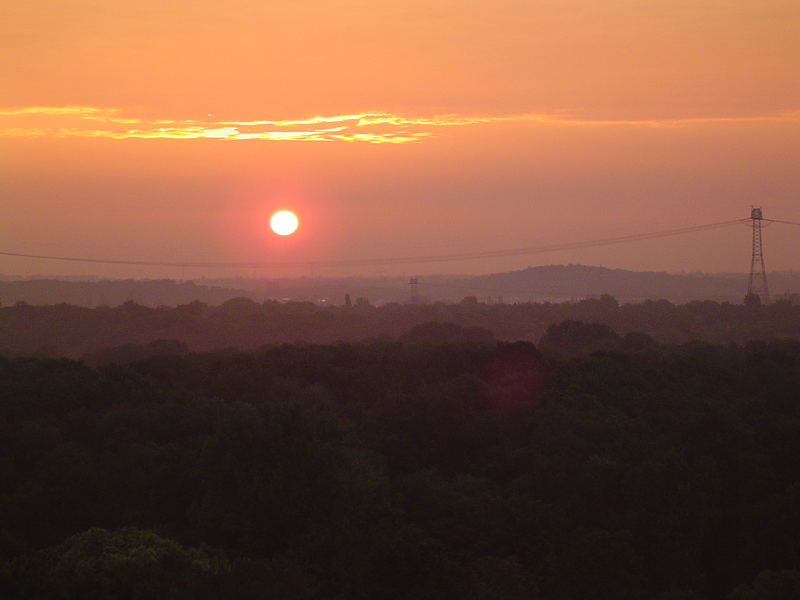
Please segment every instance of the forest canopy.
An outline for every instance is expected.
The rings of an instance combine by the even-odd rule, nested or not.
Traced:
[[[532,343],[466,339],[443,344],[423,339],[318,345],[278,345],[251,351],[191,352],[173,345],[167,353],[95,367],[75,360],[22,357],[0,357],[0,594],[7,598],[424,598],[661,599],[765,599],[798,597],[800,474],[800,342],[778,341],[718,345],[704,342],[665,345],[644,334],[618,334],[604,325],[574,322],[551,326],[538,349]]]
[[[174,307],[147,307],[130,301],[115,307],[87,308],[64,304],[38,306],[21,303],[0,308],[0,354],[79,358],[99,350],[129,345],[140,346],[161,340],[172,340],[184,346],[187,351],[208,351],[226,348],[255,349],[268,344],[358,342],[379,339],[404,339],[425,334],[416,328],[437,323],[446,327],[452,325],[471,330],[465,339],[523,340],[538,343],[549,327],[570,320],[605,325],[619,334],[644,333],[663,343],[683,343],[697,339],[719,344],[776,338],[800,340],[800,306],[786,300],[759,307],[706,301],[675,305],[665,300],[652,300],[624,305],[607,295],[575,302],[549,303],[488,304],[469,296],[456,303],[372,305],[366,298],[356,298],[351,306],[323,306],[308,302],[257,302],[248,298],[235,298],[215,306],[196,301]],[[430,340],[449,341],[453,336],[443,331],[429,333]]]

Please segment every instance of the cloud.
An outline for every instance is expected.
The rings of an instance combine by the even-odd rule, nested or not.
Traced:
[[[533,124],[576,127],[647,127],[652,128],[677,127],[695,124],[782,121],[800,121],[800,110],[763,116],[678,118],[674,119],[590,119],[568,114],[529,113],[508,115],[453,115],[409,116],[375,111],[284,120],[196,120],[144,119],[124,114],[120,109],[85,106],[64,106],[60,107],[34,107],[0,108],[0,137],[92,137],[116,139],[152,139],[173,140],[184,139],[344,142],[357,142],[377,144],[402,144],[419,142],[447,128],[503,123]]]
[[[86,118],[100,114],[111,115],[116,112],[116,109],[104,109],[95,107],[83,106],[66,106],[62,107],[28,107],[6,108],[0,108],[0,116],[39,115],[46,115],[50,116],[57,115],[75,115]]]

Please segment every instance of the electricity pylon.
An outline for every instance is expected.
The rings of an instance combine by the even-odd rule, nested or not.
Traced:
[[[418,289],[418,285],[419,281],[417,277],[413,277],[409,279],[410,291],[411,289],[410,302],[413,304],[418,304],[419,302]]]
[[[752,243],[752,249],[751,264],[747,295],[745,299],[746,304],[756,304],[769,303],[770,297],[763,251],[762,234],[762,225],[763,215],[761,207],[753,207],[751,211]]]

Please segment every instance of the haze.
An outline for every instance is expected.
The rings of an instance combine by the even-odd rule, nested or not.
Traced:
[[[352,0],[269,3],[253,0],[131,3],[39,0],[6,4],[0,24],[0,193],[3,199],[0,251],[121,260],[219,262],[307,262],[485,251],[628,235],[747,217],[752,204],[763,206],[767,217],[800,221],[798,152],[800,148],[800,5],[794,0],[547,1],[369,2]],[[638,270],[744,271],[749,267],[750,233],[744,226],[624,245],[489,260],[317,270],[314,274],[479,273],[553,263],[583,263]],[[0,256],[0,272],[8,274],[91,274],[125,277],[196,277],[254,273],[239,269],[196,270],[51,262]],[[765,231],[765,254],[769,270],[794,269],[799,248],[797,228],[774,226]],[[303,226],[291,239],[278,239],[268,229],[268,216],[281,207],[297,211]],[[313,269],[301,266],[257,274],[309,274]]]

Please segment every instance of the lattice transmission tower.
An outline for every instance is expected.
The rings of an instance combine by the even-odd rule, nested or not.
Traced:
[[[752,230],[752,249],[751,264],[748,287],[748,291],[745,300],[746,304],[757,304],[768,303],[770,299],[763,249],[762,232],[762,227],[763,213],[761,207],[752,207],[750,219]]]
[[[419,281],[417,277],[411,277],[409,281],[410,291],[411,291],[410,296],[410,304],[418,304],[419,302],[418,287]]]

